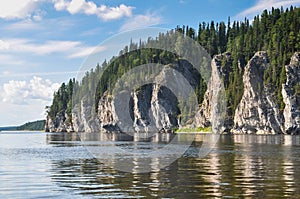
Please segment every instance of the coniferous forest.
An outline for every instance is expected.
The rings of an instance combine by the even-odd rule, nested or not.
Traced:
[[[47,107],[49,117],[54,118],[61,113],[66,114],[71,118],[72,106],[72,99],[76,101],[81,98],[80,94],[89,91],[94,92],[95,96],[89,96],[88,102],[95,101],[95,107],[97,107],[100,97],[107,91],[111,91],[112,87],[120,76],[130,69],[141,64],[154,63],[159,63],[163,64],[180,62],[180,58],[174,54],[164,51],[146,47],[152,43],[166,41],[167,35],[172,33],[172,31],[177,31],[188,37],[192,38],[208,51],[211,57],[217,54],[227,52],[231,52],[232,62],[232,67],[230,70],[229,76],[224,79],[224,83],[226,94],[227,105],[230,110],[234,111],[241,99],[243,92],[243,83],[242,76],[244,68],[251,57],[258,51],[266,51],[268,56],[270,66],[265,72],[264,83],[269,89],[281,110],[285,107],[281,94],[281,85],[286,79],[284,66],[288,64],[293,53],[300,50],[300,8],[291,7],[284,10],[283,8],[279,9],[266,10],[259,16],[241,21],[232,21],[229,17],[227,22],[215,22],[215,21],[199,23],[199,27],[195,28],[185,25],[177,27],[169,33],[161,33],[155,38],[150,38],[145,42],[134,43],[132,42],[121,51],[119,57],[106,61],[101,65],[98,64],[94,69],[86,73],[81,82],[71,79],[67,84],[63,83],[57,92],[54,93],[53,101],[51,106]],[[200,105],[206,90],[206,85],[201,77],[199,83],[195,88]],[[300,94],[300,88],[295,88],[296,94]],[[76,96],[73,95],[73,89],[77,89]],[[101,72],[101,78],[99,82],[98,78]],[[72,123],[71,119],[67,122]],[[100,69],[107,68],[103,71]]]

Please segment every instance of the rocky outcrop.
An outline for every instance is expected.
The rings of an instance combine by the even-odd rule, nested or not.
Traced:
[[[172,79],[172,82],[178,83],[178,87],[180,85],[179,80],[177,82],[177,77],[173,73],[174,69],[169,66],[164,66],[163,70],[160,73],[156,78],[153,84],[149,84],[142,87],[141,90],[135,91],[132,96],[133,102],[133,116],[134,120],[133,125],[135,131],[150,131],[154,132],[161,131],[166,131],[178,127],[179,123],[178,124],[177,118],[180,113],[178,107],[178,100],[174,93],[167,87],[165,86],[168,80]]]
[[[265,87],[264,82],[264,72],[269,66],[266,52],[257,52],[248,63],[245,67],[243,77],[244,89],[242,98],[236,110],[232,110],[234,114],[230,115],[230,111],[228,111],[228,107],[226,107],[226,116],[221,118],[223,125],[218,132],[222,133],[230,130],[231,133],[236,134],[296,134],[300,133],[300,68],[299,53],[296,53],[291,59],[291,64],[285,67],[286,71],[287,81],[282,87],[282,92],[283,100],[285,104],[285,108],[283,114],[279,109],[274,97],[269,88]],[[228,74],[232,72],[232,60],[229,52],[214,56],[212,63],[212,75],[202,104],[195,118],[195,126],[205,127],[212,125],[213,117],[213,109],[216,105],[216,101],[214,101],[213,96],[222,91],[220,85],[226,85]]]
[[[99,132],[100,128],[100,124],[95,111],[92,106],[88,104],[83,100],[80,103],[80,107],[77,105],[73,108],[72,113],[72,122],[74,129],[75,132]]]
[[[89,107],[84,101],[81,101],[80,106],[75,106],[72,111],[72,118],[69,117],[67,113],[62,113],[64,112],[59,113],[54,120],[49,116],[47,116],[45,127],[45,131],[48,132],[99,132],[100,128],[99,120],[97,119],[97,115],[90,105]]]
[[[152,81],[147,83],[132,91],[121,90],[117,95],[111,95],[106,91],[98,103],[97,112],[94,108],[83,101],[74,107],[72,113],[72,118],[68,118],[68,115],[64,112],[59,113],[54,119],[48,116],[46,123],[46,131],[55,132],[97,132],[101,131],[134,132],[146,132],[169,131],[175,128],[183,126],[200,127],[217,126],[217,131],[222,133],[225,132],[249,134],[300,134],[300,62],[299,53],[294,54],[289,65],[285,66],[287,81],[282,86],[282,94],[285,107],[283,111],[280,111],[269,88],[265,87],[264,82],[264,72],[269,66],[266,52],[257,52],[248,63],[244,69],[243,79],[244,89],[241,101],[235,110],[228,110],[224,86],[225,88],[229,81],[229,74],[233,72],[232,58],[230,53],[225,53],[214,56],[211,64],[212,68],[212,74],[205,93],[203,102],[200,107],[191,107],[196,111],[193,122],[188,121],[183,125],[182,116],[184,114],[180,108],[180,102],[191,99],[185,82],[187,79],[191,89],[195,89],[199,82],[200,76],[190,64],[184,61],[179,61],[178,64],[173,64],[162,66],[159,72]]]
[[[74,130],[73,126],[70,121],[71,121],[67,114],[63,112],[61,112],[53,119],[49,116],[48,115],[46,119],[45,130],[47,132],[74,132]]]
[[[300,134],[300,55],[299,53],[295,53],[291,59],[290,64],[286,66],[285,65],[286,75],[287,79],[285,84],[282,85],[282,92],[283,100],[285,104],[284,112],[283,113],[285,120],[284,125],[286,133],[291,134]]]
[[[146,84],[131,92],[127,91],[122,91],[114,97],[109,95],[106,92],[99,102],[98,115],[102,129],[108,131],[135,132],[148,132],[169,131],[179,126],[178,116],[180,113],[178,106],[178,99],[174,92],[170,89],[175,88],[178,90],[184,90],[183,86],[182,78],[179,78],[175,71],[180,71],[183,67],[171,65],[165,65],[163,68],[155,78],[152,83]],[[186,70],[189,67],[185,67],[186,71],[181,71],[181,74],[189,79],[191,84],[195,85],[199,78],[193,71]]]
[[[217,124],[218,125],[218,132],[224,132],[231,128],[233,123],[232,117],[227,115],[220,115],[226,113],[218,113],[223,111],[226,112],[226,107],[215,107],[218,105],[226,106],[226,102],[224,101],[226,97],[224,92],[225,90],[224,85],[224,81],[227,82],[228,80],[229,73],[232,72],[232,59],[230,53],[222,53],[224,54],[217,55],[212,59],[211,68],[212,72],[210,80],[207,87],[207,91],[205,93],[203,101],[201,106],[195,117],[195,126],[206,127],[216,124],[212,124],[213,121],[221,120],[221,124]]]
[[[117,118],[114,106],[113,97],[108,94],[108,92],[105,92],[103,96],[100,100],[98,106],[98,114],[97,116],[100,123],[100,127],[101,131],[108,131],[106,132],[113,131],[120,131],[120,130],[117,124],[118,120],[118,118]]]
[[[272,134],[283,133],[282,126],[282,119],[280,113],[276,104],[273,100],[267,89],[264,86],[264,72],[268,66],[267,56],[266,52],[257,52],[251,60],[250,60],[245,68],[243,79],[244,87],[244,92],[241,100],[235,112],[234,121],[234,127],[231,132],[233,133],[264,134]]]

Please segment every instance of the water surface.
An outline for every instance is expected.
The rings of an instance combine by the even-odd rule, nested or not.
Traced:
[[[0,198],[271,198],[300,198],[300,136],[271,136],[237,135],[233,136],[222,135],[210,153],[204,158],[198,158],[193,155],[199,145],[200,147],[202,142],[195,142],[182,157],[163,169],[159,170],[159,160],[154,158],[151,162],[151,173],[138,173],[133,169],[131,173],[123,172],[116,169],[113,164],[108,166],[105,161],[94,158],[87,149],[76,133],[10,132],[0,132]],[[171,135],[163,135],[154,140],[130,139],[121,135],[106,134],[102,140],[104,144],[113,140],[123,146],[137,146],[146,151],[153,149],[153,142],[158,143],[158,148],[172,139]],[[120,157],[115,156],[106,161],[116,160]],[[135,162],[137,169],[139,161]]]

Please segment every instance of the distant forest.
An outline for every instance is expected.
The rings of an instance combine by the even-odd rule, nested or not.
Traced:
[[[24,130],[35,131],[39,131],[44,130],[45,124],[45,120],[37,120],[39,121],[28,122],[22,125],[17,127],[16,130]]]
[[[277,9],[273,8],[269,11],[265,10],[262,14],[255,17],[251,23],[248,18],[242,21],[235,21],[231,22],[230,17],[226,22],[218,22],[212,21],[209,23],[204,22],[200,23],[198,29],[185,25],[176,27],[173,31],[177,31],[181,33],[186,37],[192,38],[205,48],[211,56],[225,52],[230,52],[232,60],[228,73],[224,78],[228,110],[228,116],[232,115],[241,99],[243,92],[243,83],[242,78],[245,66],[251,57],[258,51],[267,51],[270,66],[265,72],[264,84],[269,89],[281,110],[284,108],[284,105],[281,93],[282,85],[286,80],[285,70],[284,66],[288,64],[293,53],[300,50],[300,8],[291,7],[287,9]],[[134,43],[130,42],[129,46],[125,46],[117,59],[113,58],[109,61],[97,66],[86,73],[81,82],[71,79],[67,84],[63,83],[57,92],[54,93],[53,101],[51,106],[47,107],[48,114],[51,118],[55,118],[59,113],[66,113],[71,119],[72,99],[81,99],[80,93],[84,93],[90,91],[96,95],[84,97],[95,97],[95,107],[97,107],[99,100],[105,91],[110,91],[117,79],[127,71],[136,66],[149,63],[160,63],[164,64],[173,63],[178,63],[181,59],[173,54],[168,52],[154,49],[146,49],[151,42],[166,42],[169,35],[172,31],[168,33],[161,33],[155,38],[150,38],[145,42]],[[206,84],[200,80],[196,90],[200,104],[206,89]],[[77,89],[76,96],[73,96],[73,88]],[[296,87],[296,94],[300,94],[300,88]],[[100,81],[98,78],[100,74],[102,75]],[[229,61],[224,60],[224,64]],[[93,99],[87,99],[89,102]]]
[[[45,120],[36,120],[38,121],[28,122],[20,126],[6,127],[0,127],[0,131],[21,131],[25,130],[30,131],[40,131],[44,130],[45,124]]]

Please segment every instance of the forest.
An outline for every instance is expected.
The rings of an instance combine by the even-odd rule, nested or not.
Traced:
[[[20,131],[21,130],[35,131],[39,131],[44,130],[45,122],[47,121],[43,120],[36,120],[38,121],[28,122],[20,126],[16,127],[16,130]]]
[[[285,108],[281,94],[281,85],[286,79],[284,66],[288,64],[293,53],[300,50],[300,9],[295,7],[291,7],[287,9],[278,9],[272,8],[270,11],[266,10],[260,15],[256,16],[253,20],[245,19],[242,21],[231,21],[230,16],[227,22],[215,22],[215,21],[199,23],[199,27],[196,29],[187,25],[179,26],[167,33],[161,33],[155,38],[150,38],[146,41],[141,41],[137,43],[131,42],[121,50],[119,56],[112,59],[101,64],[97,64],[91,71],[87,71],[85,75],[80,82],[72,78],[67,84],[63,83],[59,89],[54,94],[52,105],[47,107],[49,117],[54,118],[61,113],[67,114],[71,118],[72,106],[85,96],[89,102],[94,104],[95,111],[97,111],[98,101],[106,91],[111,92],[113,86],[119,77],[127,71],[141,64],[154,63],[168,64],[169,63],[181,63],[181,58],[174,54],[166,51],[148,48],[152,42],[166,42],[169,37],[174,31],[182,33],[185,37],[189,37],[196,41],[204,48],[205,48],[211,57],[217,54],[227,52],[231,52],[232,64],[227,77],[224,77],[224,83],[229,116],[233,114],[243,94],[243,85],[242,76],[245,66],[251,57],[258,51],[267,51],[270,66],[265,73],[264,82],[265,86],[269,89],[281,110]],[[206,89],[206,84],[201,77],[198,84],[194,88],[196,91],[199,104],[201,103]],[[93,95],[83,96],[88,90]],[[299,85],[296,89],[296,94],[300,94]],[[71,119],[67,122],[72,123]],[[75,94],[74,89],[77,91]]]
[[[44,120],[36,120],[38,121],[28,122],[19,126],[4,127],[0,127],[0,131],[40,131],[44,130],[45,125],[46,121]]]

